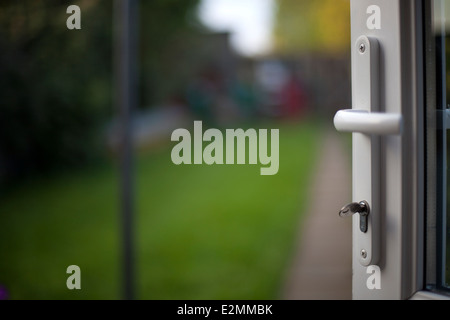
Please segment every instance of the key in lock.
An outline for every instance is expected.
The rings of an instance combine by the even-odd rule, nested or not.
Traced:
[[[364,201],[350,203],[342,208],[339,212],[339,216],[342,217],[346,217],[351,216],[357,213],[359,213],[360,217],[360,231],[364,233],[366,233],[368,229],[368,216],[370,212],[370,207],[368,203],[369,202],[362,200]]]

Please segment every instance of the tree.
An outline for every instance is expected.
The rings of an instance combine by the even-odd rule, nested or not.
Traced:
[[[73,1],[82,8],[84,30],[68,31],[66,24],[68,2],[59,0],[22,0],[20,1],[0,1],[0,101],[0,171],[0,178],[13,177],[37,171],[44,171],[56,166],[62,166],[78,164],[93,156],[94,133],[101,118],[110,111],[111,97],[111,29],[104,26],[111,25],[111,1]]]
[[[185,85],[182,75],[183,71],[186,67],[186,53],[195,49],[192,37],[202,28],[196,16],[196,10],[200,0],[140,0],[140,67],[141,105],[148,106],[159,103],[176,92],[178,87]]]
[[[65,167],[82,164],[100,155],[100,132],[102,125],[116,113],[112,99],[113,67],[113,0],[22,0],[18,1],[0,0],[0,177],[0,181],[35,172],[43,172],[59,167]],[[170,67],[171,62],[164,58],[168,48],[174,39],[189,29],[188,15],[194,11],[198,0],[140,0],[140,46],[142,91],[147,98],[143,103],[153,103],[159,89],[155,84],[165,83],[165,70]],[[81,8],[82,29],[67,29],[68,5],[77,5]]]
[[[294,53],[310,51],[319,51],[329,53],[340,53],[348,50],[350,37],[350,0],[322,0],[318,1],[308,0],[277,0],[277,6],[276,23],[274,33],[275,51],[281,53]]]

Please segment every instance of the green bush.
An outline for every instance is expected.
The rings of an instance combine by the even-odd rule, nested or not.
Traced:
[[[18,1],[0,0],[0,182],[35,172],[44,172],[57,168],[83,164],[99,155],[102,149],[99,145],[99,131],[115,112],[113,102],[113,0],[70,1],[56,0],[24,0]],[[140,1],[140,31],[141,81],[151,85],[141,84],[141,88],[148,88],[154,83],[166,81],[158,70],[153,70],[152,66],[170,63],[161,61],[163,50],[175,36],[180,34],[188,23],[186,17],[199,0]],[[66,21],[69,16],[66,12],[68,5],[77,4],[81,9],[81,30],[67,30]],[[153,90],[140,90],[147,103],[152,103],[158,95],[158,87]]]

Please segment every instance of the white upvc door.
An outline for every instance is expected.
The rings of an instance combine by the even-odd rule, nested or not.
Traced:
[[[446,83],[446,69],[439,62],[439,39],[436,35],[436,26],[440,23],[435,16],[443,9],[435,10],[447,0],[351,0],[352,106],[337,113],[334,119],[336,130],[353,133],[353,205],[345,208],[342,217],[353,213],[353,299],[402,299],[430,297],[445,298],[446,224],[445,220],[446,212],[446,132],[438,121],[445,122],[447,113],[439,112],[439,102],[447,89],[439,83]]]

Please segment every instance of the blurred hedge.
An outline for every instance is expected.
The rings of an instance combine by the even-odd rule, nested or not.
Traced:
[[[78,2],[82,10],[82,30],[67,30],[66,23],[68,2],[55,0],[0,1],[0,97],[0,169],[3,180],[17,177],[37,171],[45,171],[55,167],[79,164],[94,156],[94,143],[93,134],[100,119],[105,117],[111,110],[111,47],[111,19],[112,1],[104,1]]]
[[[73,1],[51,0],[0,0],[0,183],[36,172],[40,172],[79,165],[98,157],[101,151],[99,138],[102,124],[114,114],[112,86],[113,80],[113,38],[113,0],[83,0]],[[147,84],[141,87],[152,88],[151,83],[158,83],[157,73],[151,74],[151,67],[158,64],[160,49],[169,44],[172,37],[186,27],[189,23],[185,16],[192,12],[199,0],[153,0],[140,2],[140,35],[142,78]],[[73,3],[81,7],[82,30],[67,30],[66,21],[69,16],[66,12],[67,7]],[[152,103],[157,95],[157,90],[143,94],[146,103]]]

